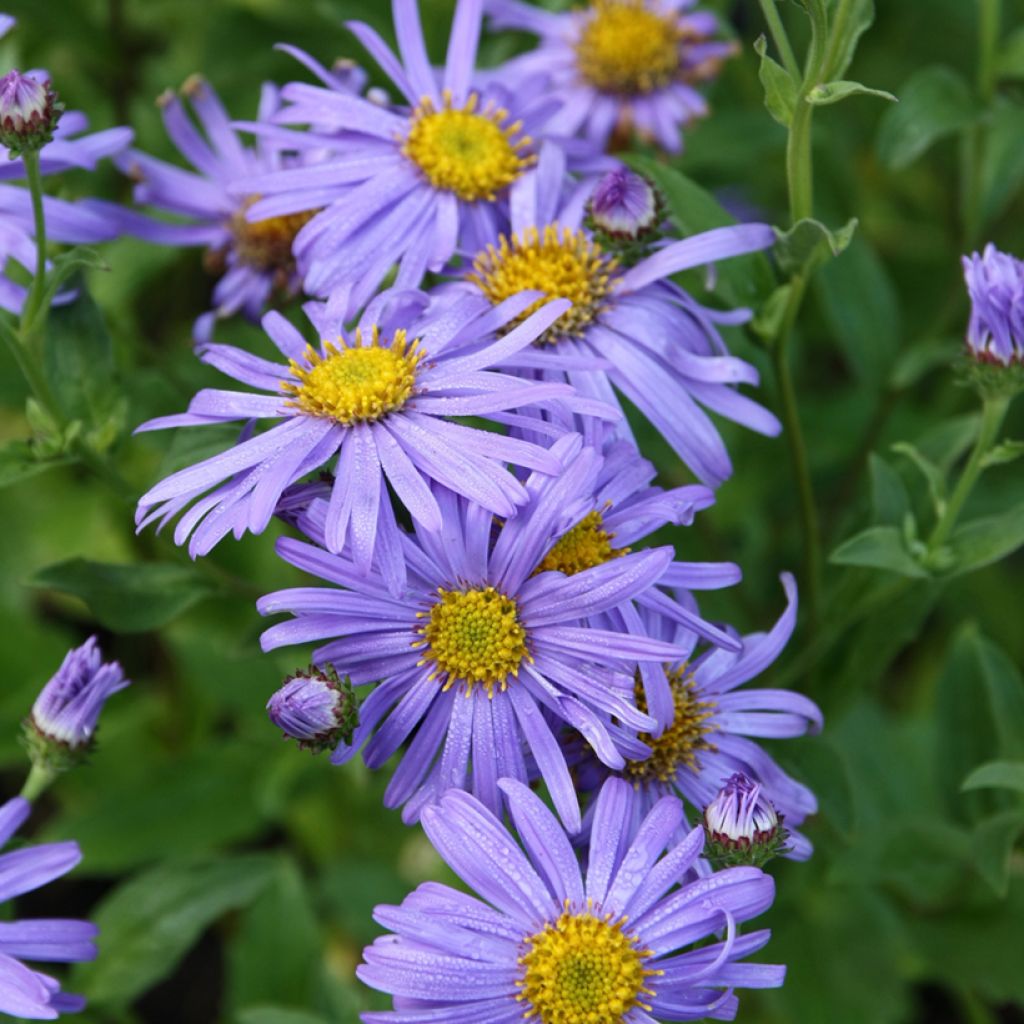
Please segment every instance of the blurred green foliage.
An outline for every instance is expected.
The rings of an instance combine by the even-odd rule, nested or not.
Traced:
[[[860,220],[848,249],[821,267],[795,339],[795,373],[827,552],[847,542],[826,572],[824,616],[816,639],[803,628],[765,683],[808,690],[827,713],[823,736],[776,746],[778,759],[819,793],[822,811],[807,829],[818,850],[810,864],[777,863],[770,957],[790,965],[783,990],[742,995],[740,1018],[748,1024],[987,1024],[1024,1019],[1024,902],[1020,760],[1024,757],[1024,632],[1020,628],[1020,555],[956,577],[907,570],[907,513],[927,524],[944,475],[964,454],[977,427],[976,403],[948,371],[968,314],[958,256],[988,239],[1024,254],[1024,2],[1005,3],[998,97],[983,108],[975,86],[976,3],[960,0],[882,0],[850,74],[901,99],[894,108],[864,96],[821,111],[815,120],[816,216],[832,228]],[[29,475],[16,447],[0,463],[0,542],[0,638],[6,677],[0,700],[0,761],[5,795],[19,789],[23,766],[17,725],[66,648],[94,629],[136,683],[107,708],[94,761],[61,781],[42,805],[40,837],[78,838],[86,858],[72,879],[25,903],[27,912],[94,915],[102,927],[100,961],[71,971],[71,986],[91,997],[85,1024],[225,1021],[231,1024],[320,1024],[356,1021],[358,1010],[385,1005],[353,980],[360,948],[376,934],[371,908],[444,871],[424,837],[380,806],[384,780],[355,764],[336,769],[281,742],[262,709],[284,674],[300,665],[295,651],[260,655],[255,597],[296,579],[273,555],[271,535],[225,544],[195,566],[163,536],[136,535],[120,482],[67,463]],[[239,118],[254,113],[260,81],[305,76],[273,43],[288,40],[324,60],[361,54],[340,23],[360,16],[390,35],[384,0],[16,0],[17,31],[0,44],[0,65],[47,66],[68,106],[88,111],[96,128],[130,122],[143,149],[174,159],[152,100],[202,70]],[[50,355],[63,400],[95,430],[134,495],[224,436],[131,438],[125,427],[182,407],[196,387],[217,384],[217,375],[192,357],[189,328],[212,288],[198,254],[122,240],[103,249],[108,269],[87,275],[101,318],[86,301],[56,316]],[[764,29],[756,0],[712,5],[731,16],[743,49],[713,89],[713,116],[693,130],[676,171],[660,163],[680,226],[697,231],[722,214],[706,193],[786,225],[785,131],[766,113],[753,41]],[[723,426],[737,472],[693,528],[666,532],[684,558],[737,560],[747,576],[740,588],[706,596],[704,610],[743,629],[766,627],[782,606],[777,574],[801,560],[795,493],[783,444]],[[1024,541],[1024,477],[1010,460],[985,472],[966,517],[1001,516],[974,562],[980,568]],[[24,389],[6,354],[0,356],[0,442],[25,438]],[[771,275],[753,259],[722,270],[726,287],[749,302],[766,300]],[[61,193],[127,199],[128,187],[109,166],[95,176],[67,175]],[[433,54],[442,54],[452,3],[421,0]],[[734,350],[763,368],[765,401],[777,402],[769,360],[754,338],[733,332]],[[669,485],[685,479],[664,443],[647,431],[641,445]],[[485,42],[485,61],[499,62],[524,41],[508,37]],[[230,323],[223,335],[259,346],[252,327]],[[796,40],[804,29],[797,4],[783,10]],[[1005,433],[1021,437],[1020,409]]]

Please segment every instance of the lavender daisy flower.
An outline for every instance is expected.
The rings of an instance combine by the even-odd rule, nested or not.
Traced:
[[[1011,255],[998,250],[990,242],[981,253],[963,257],[964,275],[972,306],[966,341],[970,356],[980,362],[1007,365],[1024,362],[1024,262]]]
[[[8,921],[0,926],[0,1013],[33,1020],[53,1020],[63,1013],[80,1011],[86,1003],[83,998],[62,992],[56,980],[27,966],[22,960],[63,963],[92,960],[96,957],[95,937],[98,930],[89,922],[66,919],[35,919],[20,921]],[[4,902],[40,888],[74,868],[82,858],[77,843],[68,841],[31,846],[0,855],[0,901]],[[6,845],[31,812],[30,804],[19,796],[0,806],[0,847]]]
[[[79,750],[91,744],[101,711],[110,696],[130,685],[118,662],[105,663],[95,636],[91,636],[82,646],[69,650],[56,673],[42,689],[33,706],[29,722],[30,728],[42,738],[73,750]]]
[[[395,1010],[363,1014],[364,1024],[427,1024],[440,1021],[515,1024],[523,1020],[555,1024],[645,1024],[706,1018],[732,1020],[737,1010],[736,987],[770,988],[782,985],[785,967],[744,961],[766,945],[771,933],[763,929],[740,935],[738,926],[764,912],[775,898],[773,880],[755,867],[733,867],[704,879],[678,884],[694,866],[704,840],[699,827],[673,846],[672,839],[683,818],[677,799],[660,800],[634,830],[634,794],[629,786],[611,779],[599,795],[587,867],[582,871],[565,832],[540,799],[521,783],[503,778],[498,785],[506,793],[519,844],[485,806],[466,793],[451,792],[422,815],[425,833],[450,868],[478,895],[469,895],[438,883],[423,883],[398,906],[378,906],[374,919],[392,932],[369,945],[356,975],[366,984],[394,997]]]
[[[265,596],[257,605],[262,614],[292,612],[294,620],[273,626],[262,635],[265,651],[296,643],[327,641],[314,654],[314,663],[337,665],[360,687],[381,681],[362,704],[352,746],[340,746],[332,759],[341,764],[366,743],[363,756],[369,768],[378,769],[409,740],[384,796],[387,807],[405,806],[404,819],[414,821],[422,808],[451,787],[469,788],[497,813],[499,777],[528,778],[523,746],[547,785],[559,813],[572,831],[580,827],[576,796],[563,753],[543,712],[584,734],[599,758],[611,768],[625,769],[625,761],[611,739],[612,731],[653,729],[656,723],[634,705],[633,671],[636,663],[679,658],[682,649],[665,641],[587,625],[587,619],[641,594],[662,576],[674,553],[669,547],[628,554],[569,576],[543,568],[544,555],[590,504],[601,456],[570,434],[551,445],[562,471],[555,477],[535,472],[524,483],[530,500],[515,517],[500,523],[482,506],[436,486],[432,490],[443,515],[440,533],[421,529],[401,538],[408,570],[407,587],[394,596],[382,568],[366,577],[349,557],[329,554],[319,546],[327,517],[323,502],[314,502],[301,524],[316,545],[282,538],[277,551],[288,562],[335,585],[329,588],[297,588]]]
[[[746,224],[720,228],[665,245],[626,270],[581,227],[587,193],[578,187],[562,200],[565,166],[561,153],[544,145],[536,174],[526,183],[512,209],[512,234],[476,254],[471,271],[451,287],[476,296],[483,306],[499,303],[527,288],[570,299],[574,305],[534,345],[509,357],[503,365],[531,377],[570,381],[581,394],[616,404],[619,392],[639,409],[701,481],[714,486],[728,478],[733,468],[723,442],[703,407],[764,434],[776,435],[782,427],[772,414],[737,391],[736,384],[758,384],[756,368],[730,355],[715,325],[744,323],[750,311],[719,312],[701,306],[669,277],[680,271],[772,246],[776,235],[767,224]],[[632,440],[624,418],[619,431]]]
[[[682,128],[707,112],[707,103],[694,85],[716,76],[723,60],[736,52],[735,44],[716,38],[721,31],[717,17],[710,12],[695,10],[696,0],[592,0],[581,9],[562,13],[547,12],[520,0],[487,0],[493,26],[524,30],[540,36],[539,48],[507,63],[501,72],[515,83],[538,76],[547,78],[560,106],[546,126],[546,131],[567,135],[581,134],[604,149],[611,142],[625,146],[632,131],[673,153],[682,150]]]
[[[786,573],[782,579],[788,602],[786,610],[769,633],[741,636],[742,648],[739,652],[718,647],[692,659],[697,636],[666,616],[644,610],[644,635],[686,648],[686,656],[665,666],[675,707],[673,724],[658,736],[648,734],[636,739],[631,731],[624,729],[616,737],[628,760],[624,768],[614,772],[634,784],[643,808],[651,805],[667,794],[677,793],[700,812],[712,802],[730,777],[740,772],[762,787],[764,794],[792,826],[798,826],[818,808],[813,792],[786,774],[752,738],[788,739],[821,730],[822,713],[809,698],[794,692],[769,688],[739,689],[773,663],[787,643],[795,625],[797,605],[795,581]],[[596,788],[610,772],[593,754],[583,754],[578,776],[584,788]],[[788,856],[803,860],[811,854],[811,845],[801,834],[792,832]],[[645,708],[642,692],[638,692],[638,706]]]
[[[427,58],[416,0],[392,0],[400,60],[371,27],[356,21],[347,24],[409,105],[390,109],[332,88],[291,82],[282,91],[290,105],[273,119],[282,125],[307,124],[318,130],[303,133],[256,124],[248,129],[295,146],[330,150],[330,156],[318,166],[296,168],[252,178],[244,187],[265,197],[250,209],[249,218],[283,215],[312,208],[324,208],[296,238],[296,250],[307,293],[326,296],[345,289],[352,312],[368,300],[389,270],[397,264],[396,287],[418,287],[426,270],[438,270],[458,251],[475,251],[496,237],[506,224],[509,194],[535,161],[531,128],[547,98],[539,94],[539,82],[511,92],[496,79],[476,83],[474,67],[481,27],[482,0],[458,0],[443,73],[435,72]]]
[[[616,415],[594,402],[575,400],[572,388],[562,383],[528,382],[490,369],[515,350],[532,344],[569,305],[565,301],[549,303],[496,340],[493,334],[521,315],[531,296],[520,297],[491,311],[461,301],[432,312],[421,292],[387,292],[368,305],[356,331],[345,335],[336,309],[309,304],[306,308],[322,341],[315,348],[277,312],[264,316],[263,327],[288,363],[274,363],[229,346],[209,345],[201,349],[201,359],[264,394],[206,389],[194,396],[187,413],[148,421],[139,431],[261,418],[279,421],[275,426],[164,480],[141,497],[136,518],[140,529],[156,519],[165,522],[191,504],[174,533],[179,545],[191,537],[190,554],[203,555],[230,531],[259,533],[267,526],[285,489],[337,456],[335,481],[327,515],[325,545],[337,552],[351,536],[355,563],[367,572],[376,547],[391,546],[395,530],[387,483],[420,527],[437,532],[444,526],[440,507],[427,482],[436,481],[497,515],[510,516],[528,497],[523,485],[507,470],[505,462],[547,472],[557,472],[560,463],[537,444],[452,422],[453,415],[493,418],[505,410],[558,400],[585,411]]]
[[[291,247],[297,234],[316,212],[314,207],[252,221],[246,214],[259,198],[255,193],[234,194],[232,187],[240,181],[296,163],[295,158],[272,140],[260,139],[252,149],[242,145],[217,94],[206,80],[195,74],[181,88],[189,107],[173,93],[167,90],[158,101],[167,134],[193,170],[185,170],[133,149],[118,160],[118,166],[135,181],[134,201],[187,219],[177,223],[155,220],[123,209],[116,216],[125,231],[162,245],[205,246],[208,269],[220,275],[213,293],[213,310],[199,317],[194,330],[197,340],[209,341],[215,321],[240,313],[257,321],[276,291],[286,296],[298,293],[300,284]],[[266,83],[261,92],[258,121],[267,122],[280,107],[277,87]],[[347,88],[359,87],[361,78],[350,78]]]

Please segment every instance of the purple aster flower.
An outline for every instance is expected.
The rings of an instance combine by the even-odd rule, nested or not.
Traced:
[[[598,181],[588,203],[587,210],[590,224],[604,236],[627,241],[634,241],[651,234],[656,230],[661,219],[661,202],[657,190],[647,178],[624,167],[617,167],[606,174]]]
[[[352,733],[357,721],[357,709],[350,682],[340,679],[332,667],[318,668],[313,666],[306,672],[301,671],[288,678],[280,689],[273,694],[267,704],[268,715],[273,723],[283,731],[286,737],[296,739],[300,747],[318,753],[335,746],[340,742],[350,742]]]
[[[1024,262],[1009,254],[999,251],[990,242],[980,255],[976,252],[963,260],[964,275],[972,306],[966,341],[970,355],[977,361],[1007,365],[1024,362]]]
[[[288,562],[334,585],[281,591],[263,598],[257,606],[263,614],[291,612],[296,618],[271,627],[263,635],[264,649],[324,640],[312,660],[341,667],[357,687],[380,682],[363,702],[352,746],[340,745],[332,760],[340,764],[366,743],[363,756],[369,768],[378,768],[410,741],[384,795],[387,807],[405,806],[405,820],[416,820],[422,807],[452,787],[469,788],[494,811],[499,809],[498,777],[528,778],[524,752],[533,760],[568,828],[579,828],[577,799],[563,753],[544,713],[584,734],[599,758],[611,768],[625,768],[625,761],[610,738],[614,731],[654,729],[655,720],[635,708],[633,672],[637,663],[679,658],[682,649],[662,640],[587,625],[588,619],[644,593],[664,574],[674,552],[666,547],[627,554],[569,576],[544,568],[544,555],[590,506],[601,456],[572,434],[555,441],[550,450],[562,470],[554,477],[535,471],[524,483],[530,502],[502,523],[482,506],[434,485],[432,492],[441,510],[442,531],[417,530],[400,538],[409,574],[404,591],[394,595],[383,568],[366,577],[351,558],[321,550],[327,514],[324,501],[314,502],[300,524],[314,544],[282,538],[277,551]]]
[[[772,246],[776,235],[767,224],[746,224],[720,228],[663,246],[627,270],[581,227],[587,192],[577,187],[563,200],[565,166],[561,153],[545,145],[533,176],[512,208],[512,234],[476,254],[471,270],[450,287],[476,296],[485,308],[527,289],[570,299],[574,305],[534,345],[507,358],[503,366],[532,377],[570,381],[581,394],[616,404],[619,392],[639,409],[701,481],[714,486],[728,478],[733,468],[723,442],[703,407],[764,434],[776,435],[782,427],[772,414],[737,391],[736,384],[758,384],[756,368],[730,355],[715,325],[744,323],[751,316],[748,310],[721,312],[705,308],[668,278],[680,271]],[[624,418],[619,432],[632,440]]]
[[[393,552],[396,529],[387,484],[420,527],[437,532],[444,526],[440,505],[427,483],[432,480],[481,505],[487,512],[510,517],[527,498],[526,488],[506,469],[506,463],[556,473],[560,462],[537,444],[453,422],[455,416],[479,416],[500,421],[504,411],[543,402],[565,402],[570,408],[614,417],[614,411],[592,401],[575,399],[572,388],[562,383],[530,382],[489,369],[516,350],[532,344],[569,305],[565,301],[550,303],[498,338],[493,335],[519,316],[532,297],[524,295],[491,311],[463,301],[432,310],[422,292],[383,292],[367,307],[356,332],[344,333],[336,310],[310,303],[305,307],[322,341],[315,347],[278,313],[266,314],[263,326],[288,363],[274,363],[222,344],[203,347],[201,359],[261,393],[207,389],[196,394],[187,413],[148,421],[139,431],[259,418],[279,421],[271,429],[163,480],[140,499],[137,520],[140,528],[157,519],[164,522],[191,505],[177,526],[175,539],[180,545],[191,535],[190,554],[206,554],[226,533],[262,532],[286,489],[337,456],[335,478],[326,518],[325,546],[338,552],[350,537],[354,561],[366,573],[376,548]],[[391,586],[401,588],[400,574],[391,578]]]
[[[239,312],[257,321],[276,291],[286,296],[298,293],[300,285],[292,250],[295,235],[315,215],[315,206],[281,215],[252,220],[246,214],[259,198],[255,193],[231,191],[238,182],[296,163],[296,158],[270,139],[259,139],[254,147],[243,146],[215,90],[199,75],[190,77],[181,90],[189,107],[171,91],[165,92],[158,101],[167,134],[193,170],[186,170],[132,149],[118,160],[119,167],[135,181],[134,201],[186,219],[171,224],[121,209],[116,216],[125,231],[157,244],[206,247],[206,266],[220,276],[213,293],[213,311],[199,317],[194,332],[197,340],[209,341],[216,318],[227,318]],[[277,87],[266,83],[261,92],[258,121],[267,122],[280,107]],[[355,73],[346,80],[346,88],[356,88],[363,82]]]
[[[675,707],[673,723],[658,736],[644,734],[637,740],[631,730],[623,729],[615,736],[628,761],[623,769],[612,770],[635,785],[645,809],[670,792],[679,794],[700,812],[712,802],[730,777],[740,772],[762,787],[764,794],[792,826],[798,826],[818,808],[812,791],[786,774],[752,738],[785,739],[821,730],[823,716],[814,702],[800,694],[786,690],[742,687],[772,664],[784,648],[795,626],[797,605],[795,581],[785,573],[782,580],[788,601],[786,610],[769,633],[744,635],[740,651],[716,647],[693,659],[697,636],[673,619],[644,609],[644,635],[685,648],[685,657],[665,665]],[[609,768],[590,752],[583,752],[578,776],[584,788],[596,788],[609,773]],[[791,833],[790,858],[805,859],[811,852],[810,842],[797,833]]]
[[[363,1014],[364,1024],[427,1024],[431,1022],[513,1024],[523,1021],[551,1024],[643,1024],[704,1019],[732,1020],[738,1007],[733,988],[770,988],[782,985],[785,967],[744,961],[766,945],[771,933],[763,929],[740,935],[738,926],[764,912],[775,898],[773,880],[755,867],[734,867],[702,879],[682,882],[701,852],[704,831],[698,827],[675,845],[672,840],[683,820],[678,800],[659,800],[636,829],[632,787],[611,779],[599,795],[586,871],[582,871],[566,833],[540,799],[520,782],[501,779],[519,844],[487,807],[466,793],[450,792],[423,814],[424,830],[441,857],[477,896],[437,883],[423,883],[398,906],[378,906],[374,919],[392,932],[369,945],[356,975],[367,985],[394,997],[395,1010]]]
[[[582,8],[563,13],[548,12],[520,0],[487,0],[493,26],[523,30],[541,37],[539,48],[507,63],[501,70],[514,84],[537,77],[547,78],[559,105],[545,130],[562,135],[582,134],[603,149],[610,142],[624,147],[633,132],[673,153],[682,150],[682,128],[707,112],[707,103],[694,85],[716,76],[723,60],[736,52],[735,44],[719,39],[720,24],[712,12],[693,10],[697,0],[591,0]]]
[[[720,792],[704,810],[703,820],[707,838],[707,856],[718,864],[746,863],[761,866],[783,850],[787,836],[776,809],[763,793],[761,786],[753,782],[742,773],[736,773],[728,779]]]
[[[5,921],[0,927],[0,1012],[15,1017],[36,1020],[53,1020],[62,1013],[79,1011],[86,1005],[83,998],[62,992],[56,980],[27,966],[22,960],[64,963],[90,960],[96,957],[95,937],[98,931],[90,922],[68,919],[35,919],[20,921]],[[82,858],[77,843],[68,841],[26,847],[0,855],[0,901],[4,902],[40,888],[74,868]],[[0,847],[6,845],[31,812],[30,804],[19,796],[0,806]]]
[[[281,93],[290,104],[273,119],[281,125],[312,125],[307,133],[255,124],[247,128],[290,145],[330,152],[321,164],[258,176],[242,186],[265,197],[249,210],[250,218],[282,215],[312,208],[323,208],[296,238],[296,253],[308,293],[326,297],[343,288],[353,312],[369,299],[389,270],[397,263],[396,287],[418,287],[426,270],[438,270],[458,251],[476,251],[507,225],[509,197],[536,160],[531,132],[548,105],[539,81],[510,92],[493,76],[483,85],[474,70],[481,25],[482,0],[457,0],[444,71],[434,71],[426,54],[417,0],[392,0],[400,60],[369,25],[351,21],[348,26],[393,83],[408,105],[389,109],[332,87],[289,83]],[[593,154],[590,147],[567,144],[584,161]]]
[[[100,714],[107,699],[130,684],[118,662],[105,663],[95,636],[91,636],[82,646],[69,650],[57,672],[42,689],[33,706],[29,722],[30,728],[43,738],[74,750],[87,747],[92,741]]]

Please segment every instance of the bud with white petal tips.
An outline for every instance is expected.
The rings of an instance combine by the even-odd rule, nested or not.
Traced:
[[[272,695],[267,704],[267,712],[272,722],[284,732],[285,737],[297,740],[300,747],[316,753],[335,747],[340,742],[349,742],[358,720],[358,705],[349,680],[340,678],[332,667],[311,666],[309,670],[297,672],[286,679],[284,685]]]
[[[48,81],[41,81],[30,74],[24,74],[16,70],[12,70],[0,79],[0,142],[9,149],[11,160],[27,152],[37,151],[52,140],[54,130],[64,109]]]
[[[775,856],[785,852],[787,833],[782,826],[782,819],[770,801],[762,793],[761,786],[740,772],[730,777],[713,801],[704,810],[704,824],[706,836],[705,856],[717,866],[726,867],[741,865],[762,866]]]

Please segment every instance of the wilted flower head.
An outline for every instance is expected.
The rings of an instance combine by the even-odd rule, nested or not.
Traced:
[[[781,850],[786,838],[785,830],[781,826],[781,818],[770,801],[762,793],[762,787],[740,772],[732,775],[715,798],[704,810],[704,824],[707,836],[707,854],[711,860],[731,864],[744,863],[760,866]]]
[[[653,233],[660,219],[660,197],[649,179],[622,166],[605,174],[599,181],[588,204],[588,212],[593,229],[611,238],[632,241]]]
[[[300,671],[287,679],[282,687],[273,694],[267,704],[267,712],[272,722],[284,731],[285,736],[297,739],[300,747],[317,753],[335,746],[340,742],[350,742],[357,720],[357,703],[348,679],[341,680],[332,666],[321,668],[312,665],[308,671]]]
[[[0,932],[0,1015],[31,1019],[56,1019],[60,1014],[80,1011],[84,1006],[83,998],[63,993],[55,979],[27,966],[21,959],[48,962],[78,962],[95,959],[96,927],[89,922],[69,919],[6,920]],[[26,847],[0,855],[0,896],[6,901],[38,889],[71,870],[80,862],[81,853],[77,843],[66,841]],[[17,796],[0,806],[0,847],[4,846],[28,817],[31,807],[27,800]]]
[[[93,635],[80,647],[71,649],[56,673],[43,688],[33,706],[29,722],[29,732],[74,751],[81,750],[91,743],[100,713],[108,697],[129,685],[118,662],[104,663],[96,639]]]
[[[37,150],[52,140],[53,130],[63,111],[63,105],[57,102],[57,96],[46,79],[42,81],[32,75],[12,70],[0,79],[0,142],[10,150],[11,159],[23,152]]]
[[[999,251],[990,242],[981,253],[963,257],[964,275],[972,306],[966,339],[970,355],[977,361],[1007,365],[1024,360],[1024,262],[1009,254]]]

